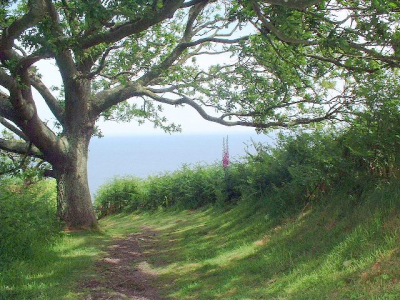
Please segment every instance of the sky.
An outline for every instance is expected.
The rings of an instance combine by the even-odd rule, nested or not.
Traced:
[[[229,127],[205,120],[191,107],[177,107],[163,104],[164,110],[162,114],[166,116],[169,121],[182,126],[182,134],[254,134],[256,129],[240,126]],[[110,136],[148,135],[154,135],[165,134],[162,129],[154,128],[153,124],[149,122],[139,126],[137,122],[133,121],[129,123],[110,121],[99,121],[97,124],[105,137]],[[61,80],[61,76],[57,69],[53,60],[41,61],[35,65],[39,70],[43,81],[47,87],[56,86],[60,86]],[[37,104],[39,115],[43,121],[54,119],[52,114],[48,108],[44,101],[38,93],[34,90],[34,96]],[[217,62],[221,64],[221,57],[207,56],[198,62],[205,67]],[[227,61],[230,58],[225,55]]]

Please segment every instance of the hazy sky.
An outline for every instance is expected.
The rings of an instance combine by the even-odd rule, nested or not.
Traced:
[[[244,133],[252,134],[255,133],[254,128],[248,128],[239,126],[229,127],[204,120],[192,107],[176,107],[168,105],[163,105],[164,109],[163,113],[169,121],[182,125],[182,134],[202,134],[221,133],[225,134]],[[152,123],[148,122],[139,126],[136,121],[129,123],[119,123],[111,121],[103,122],[99,121],[98,125],[105,136],[115,136],[122,135],[143,134],[147,135],[152,134],[163,134],[162,129],[155,129]],[[56,86],[60,86],[61,78],[53,60],[46,60],[36,64],[43,77],[41,78],[47,87]],[[35,97],[37,104],[40,117],[44,120],[49,120],[53,118],[52,114],[39,94],[35,90]],[[199,62],[205,67],[216,62],[221,63],[221,57],[212,57],[208,56]]]

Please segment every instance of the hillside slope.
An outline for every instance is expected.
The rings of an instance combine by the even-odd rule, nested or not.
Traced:
[[[268,213],[268,207],[243,201],[231,209],[225,211],[215,208],[191,211],[165,211],[125,215],[114,215],[103,220],[102,225],[105,231],[121,234],[132,232],[143,226],[150,227],[158,233],[150,252],[149,267],[152,272],[159,275],[159,284],[167,298],[180,299],[400,299],[400,190],[397,182],[378,188],[355,199],[338,193],[319,204],[310,204],[294,217],[283,219],[274,219]]]

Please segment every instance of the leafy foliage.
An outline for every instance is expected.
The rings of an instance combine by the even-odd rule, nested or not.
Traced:
[[[357,117],[353,120],[349,129],[343,136],[344,142],[347,146],[348,151],[347,155],[351,155],[354,164],[358,163],[360,170],[372,173],[377,176],[389,178],[398,178],[399,172],[398,168],[400,159],[398,150],[400,146],[400,103],[398,81],[397,76],[383,76],[376,78],[367,78],[360,86],[358,93],[359,97],[363,99],[364,109],[357,113]]]
[[[139,179],[130,177],[126,177],[120,178],[117,177],[105,184],[100,187],[95,196],[95,202],[94,204],[97,211],[99,217],[111,214],[120,212],[129,207],[130,209],[135,210],[139,208],[141,193],[141,187],[142,183]]]
[[[31,259],[40,253],[60,236],[61,223],[56,218],[55,214],[56,206],[56,197],[54,181],[42,181],[28,187],[22,186],[20,180],[14,180],[8,179],[0,181],[0,251],[1,255],[0,268],[5,267],[5,265],[14,261]]]
[[[364,84],[358,92],[364,106],[360,106],[351,119],[351,126],[342,128],[322,129],[318,127],[313,131],[298,131],[291,134],[280,134],[275,146],[255,145],[257,151],[255,155],[248,154],[244,161],[231,164],[224,169],[220,163],[210,166],[184,166],[181,170],[152,177],[144,181],[134,203],[124,202],[123,206],[133,209],[155,209],[160,207],[197,208],[212,204],[222,205],[236,203],[239,199],[259,202],[269,207],[272,214],[281,215],[292,214],[313,202],[318,201],[339,186],[343,192],[358,201],[367,182],[378,185],[383,181],[390,181],[399,177],[399,171],[400,121],[399,102],[395,77],[390,81],[382,81],[385,76],[378,80],[371,80]],[[107,197],[111,197],[118,189],[115,182],[115,187],[106,192]],[[122,193],[112,199],[119,199],[124,197]],[[128,185],[137,183],[124,181]]]
[[[224,171],[218,166],[204,166],[198,165],[194,167],[185,166],[180,170],[170,173],[166,173],[162,175],[150,177],[144,181],[126,177],[121,179],[117,178],[106,184],[101,187],[95,196],[95,206],[100,217],[123,210],[127,211],[175,207],[192,209],[219,202],[223,203],[227,196],[225,184],[223,177]]]
[[[43,179],[44,172],[49,169],[49,165],[45,162],[43,160],[25,155],[17,154],[1,150],[0,149],[0,178],[8,178],[12,177],[22,179],[25,185],[28,185]],[[5,130],[3,130],[0,135],[0,139],[3,138],[13,138],[13,135]]]

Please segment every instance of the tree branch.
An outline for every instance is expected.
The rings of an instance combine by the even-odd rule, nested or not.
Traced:
[[[176,46],[174,50],[158,65],[152,68],[149,72],[145,74],[136,81],[141,84],[146,85],[152,81],[156,78],[165,70],[171,67],[173,64],[186,49],[190,47],[196,46],[203,43],[212,42],[224,44],[234,44],[243,41],[248,40],[249,36],[246,36],[235,39],[223,39],[215,37],[209,37],[190,42],[181,43]]]
[[[252,127],[261,129],[265,129],[273,127],[280,127],[285,128],[297,125],[314,123],[329,119],[338,111],[336,110],[330,111],[324,115],[319,117],[309,118],[300,118],[290,121],[286,122],[280,121],[272,121],[263,123],[259,122],[237,120],[239,121],[227,121],[224,119],[227,115],[219,117],[215,117],[208,114],[203,108],[200,104],[196,103],[193,99],[183,96],[177,99],[169,99],[158,95],[145,88],[138,87],[138,91],[140,91],[143,96],[146,96],[158,102],[171,105],[182,105],[186,104],[190,106],[196,110],[205,120],[217,123],[226,126],[239,126]]]
[[[50,109],[53,114],[56,118],[61,124],[64,124],[65,112],[64,110],[50,91],[40,79],[38,76],[31,72],[30,77],[32,85],[41,95]]]
[[[274,5],[278,5],[286,7],[295,9],[302,10],[313,5],[323,2],[323,0],[265,0],[266,3]]]
[[[56,46],[57,46],[61,49],[55,53],[55,58],[59,67],[60,72],[64,83],[67,89],[72,87],[68,85],[73,79],[76,75],[77,71],[72,55],[69,49],[67,49],[61,45],[59,45],[59,42],[56,42]],[[47,3],[47,11],[52,21],[52,27],[51,29],[54,36],[59,39],[66,38],[63,34],[62,30],[60,27],[60,22],[58,14],[55,7],[51,0],[45,0]]]
[[[189,11],[188,22],[187,20],[185,31],[182,38],[182,41],[186,42],[190,41],[193,36],[193,25],[195,21],[199,15],[206,5],[208,1],[204,1],[192,7]]]
[[[36,106],[31,93],[30,77],[27,70],[20,70],[21,83],[17,83],[14,79],[5,73],[4,70],[0,69],[0,84],[6,87],[10,93],[10,97],[0,92],[0,115],[15,123],[29,139],[32,142],[38,147],[46,157],[46,160],[51,163],[60,159],[64,154],[66,152],[67,144],[54,134],[40,119],[37,113]]]
[[[117,49],[121,47],[119,46],[114,46],[112,47],[108,47],[110,48],[106,49],[101,58],[99,64],[97,68],[85,76],[85,78],[90,79],[91,79],[100,73],[104,68],[106,64],[106,59],[111,51]]]
[[[15,80],[10,76],[2,69],[0,67],[0,86],[2,86],[7,89],[10,93],[15,92],[17,88],[17,84]]]
[[[349,43],[349,45],[353,48],[358,50],[364,53],[369,55],[371,58],[379,60],[387,63],[388,65],[393,66],[399,67],[400,57],[392,56],[385,56],[380,54],[376,51],[371,49],[366,48],[359,44],[355,43]]]
[[[252,1],[252,6],[254,11],[256,12],[257,16],[262,23],[268,31],[275,35],[279,40],[290,44],[307,45],[315,45],[318,43],[315,41],[303,40],[294,38],[287,36],[282,32],[276,28],[273,24],[266,19],[262,13],[260,7],[256,1]],[[260,30],[262,34],[266,35],[267,34],[264,30],[260,29],[258,30]]]
[[[348,66],[344,64],[337,60],[325,57],[314,55],[306,55],[306,57],[312,58],[318,60],[331,63],[339,67],[349,70],[360,72],[373,73],[378,71],[379,70],[378,68],[370,69],[362,68],[360,67]]]
[[[0,124],[1,124],[8,129],[17,135],[24,140],[28,142],[29,142],[29,138],[19,129],[10,123],[5,119],[2,117],[0,117]]]
[[[95,34],[82,40],[78,41],[82,48],[83,49],[87,49],[96,45],[103,43],[114,43],[124,38],[133,34],[142,32],[147,29],[154,25],[163,21],[168,18],[171,18],[174,14],[176,10],[180,8],[183,3],[183,0],[167,0],[163,2],[163,6],[160,11],[155,14],[148,14],[137,19],[117,26],[112,28],[106,32]]]
[[[37,148],[29,143],[23,142],[24,141],[11,140],[7,140],[0,138],[0,149],[6,151],[18,154],[26,155],[44,159],[43,155],[38,148]]]
[[[186,2],[181,5],[180,8],[187,8],[201,3],[208,2],[210,1],[208,0],[192,0],[187,2]]]
[[[92,108],[94,116],[98,115],[103,111],[114,105],[115,105],[128,99],[135,96],[141,96],[141,87],[146,85],[156,78],[165,70],[171,67],[174,62],[178,59],[185,49],[192,46],[211,41],[220,43],[233,44],[243,40],[247,40],[248,36],[231,40],[216,38],[206,38],[191,42],[178,44],[172,52],[158,65],[138,79],[135,83],[131,83],[125,86],[121,85],[112,89],[98,93],[93,99],[93,104]]]
[[[18,19],[13,22],[10,26],[4,29],[3,33],[0,38],[0,59],[8,59],[5,51],[9,50],[13,47],[14,41],[23,32],[34,25],[43,17],[46,12],[46,5],[45,0],[29,0],[28,3],[29,11],[24,15]]]
[[[92,108],[94,116],[98,116],[101,112],[110,107],[135,96],[141,96],[141,87],[145,86],[160,76],[164,71],[169,69],[179,58],[184,51],[188,48],[210,42],[225,44],[234,44],[248,39],[248,36],[232,39],[219,38],[216,32],[213,36],[191,41],[194,22],[200,14],[207,2],[202,1],[190,9],[189,14],[184,33],[179,44],[174,48],[166,58],[157,65],[152,68],[133,83],[124,86],[122,85],[112,89],[98,93],[93,99],[93,104]],[[231,33],[228,35],[232,35],[232,31]]]
[[[113,106],[130,98],[137,96],[141,96],[140,86],[135,83],[130,83],[125,86],[121,85],[117,87],[104,91],[98,93],[93,97],[93,101],[92,109],[93,117],[100,115],[104,111]]]
[[[35,63],[43,59],[52,57],[50,53],[34,53],[28,56],[24,56],[19,58],[18,64],[16,69],[26,70]],[[16,53],[14,50],[13,52],[16,54]],[[12,55],[15,57],[16,57],[16,55]]]

